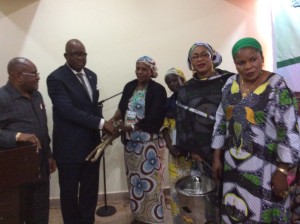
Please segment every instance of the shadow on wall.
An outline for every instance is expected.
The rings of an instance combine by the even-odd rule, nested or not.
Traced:
[[[4,0],[0,0],[0,10],[5,16],[9,16],[9,15],[14,13],[20,10],[21,10],[31,4],[32,4],[39,1],[37,0],[24,0],[18,1]]]
[[[4,17],[5,18],[21,29],[24,33],[27,33],[30,28],[32,22],[34,18],[36,12],[38,8],[39,2],[38,0],[20,0],[16,1],[6,0],[0,0],[0,19],[1,21]]]
[[[40,1],[36,0],[0,0],[0,21],[1,31],[1,35],[2,43],[0,44],[2,51],[2,55],[0,56],[0,60],[4,61],[9,60],[6,58],[11,58],[17,56],[23,56],[20,53],[23,47],[26,40],[26,36],[30,30],[40,3]]]

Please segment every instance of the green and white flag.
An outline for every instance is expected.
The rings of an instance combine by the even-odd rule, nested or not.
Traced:
[[[273,31],[273,35],[274,45],[273,43],[275,57],[274,58],[275,60],[276,72],[284,77],[287,82],[288,86],[294,91],[300,92],[300,0],[277,0],[272,2],[272,11]]]

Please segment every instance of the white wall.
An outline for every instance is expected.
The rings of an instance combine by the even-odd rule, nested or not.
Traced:
[[[30,0],[0,0],[0,85],[5,84],[7,79],[6,65],[9,60],[16,56],[23,56],[32,60],[37,66],[41,74],[40,84],[39,88],[43,95],[46,103],[50,134],[52,130],[52,120],[51,103],[47,93],[45,81],[49,73],[64,63],[63,53],[66,41],[72,38],[78,38],[85,44],[88,54],[87,66],[98,74],[99,82],[101,89],[101,100],[120,92],[126,82],[135,78],[135,60],[142,55],[149,55],[157,62],[159,73],[157,81],[164,84],[164,74],[172,65],[181,68],[189,79],[192,75],[186,64],[186,59],[189,48],[195,41],[207,41],[223,55],[223,63],[220,68],[235,71],[231,56],[231,49],[233,45],[240,37],[253,36],[260,40],[264,48],[265,54],[265,65],[266,69],[272,69],[272,44],[268,1],[250,0],[154,0],[150,1],[140,0],[43,0],[38,1]],[[123,148],[120,142],[116,141],[113,146],[107,149],[106,157],[107,189],[108,193],[115,192],[127,191],[123,158]],[[110,118],[116,109],[120,96],[104,103],[104,114],[106,118]],[[51,198],[59,198],[59,190],[56,172],[51,179]],[[167,179],[164,184],[168,185]]]

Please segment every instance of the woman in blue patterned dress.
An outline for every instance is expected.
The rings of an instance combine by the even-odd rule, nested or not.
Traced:
[[[288,170],[298,162],[300,142],[299,133],[296,127],[297,115],[295,97],[281,76],[262,69],[264,59],[260,43],[255,38],[243,38],[234,45],[232,52],[234,61],[238,74],[229,78],[223,89],[223,97],[217,112],[212,144],[214,150],[213,171],[213,177],[219,178],[223,170],[222,223],[242,223],[246,224],[261,223],[290,223],[290,198],[287,179]],[[224,165],[222,165],[220,157],[222,147],[225,151]]]
[[[159,132],[164,120],[164,107],[167,97],[165,88],[151,79],[158,76],[156,65],[154,60],[146,55],[137,60],[135,73],[138,78],[130,82],[125,85],[121,99],[119,103],[118,109],[112,119],[116,121],[122,119],[123,123],[120,128],[122,129],[122,141],[125,146],[125,160],[127,180],[129,190],[131,210],[135,218],[134,223],[164,223],[163,210],[163,204],[164,200],[163,193],[163,178],[164,164],[163,164],[165,144],[163,137],[159,135]]]

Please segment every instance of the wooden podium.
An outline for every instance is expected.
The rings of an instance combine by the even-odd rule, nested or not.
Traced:
[[[20,190],[19,191],[20,185],[36,181],[40,178],[39,169],[39,157],[36,145],[25,145],[17,148],[11,149],[0,149],[0,224],[20,224],[20,200],[19,196]]]

